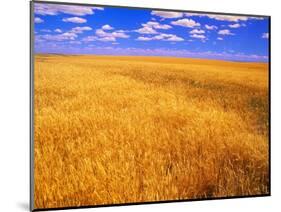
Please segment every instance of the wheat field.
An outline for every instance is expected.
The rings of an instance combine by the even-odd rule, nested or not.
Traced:
[[[119,56],[73,56],[37,54],[35,58],[34,85],[34,158],[35,162],[34,171],[34,204],[35,208],[47,208],[156,201],[269,194],[268,154],[268,63],[247,63],[210,60],[161,57]]]

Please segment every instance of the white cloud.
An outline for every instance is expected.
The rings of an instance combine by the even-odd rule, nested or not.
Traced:
[[[184,39],[178,36],[173,34],[168,34],[162,33],[153,37],[155,40],[173,41],[184,41]]]
[[[82,27],[75,27],[68,31],[64,33],[62,33],[62,30],[58,28],[53,31],[60,34],[51,34],[39,35],[37,36],[37,40],[41,40],[56,41],[64,41],[68,40],[73,41],[73,42],[70,42],[74,44],[76,42],[76,45],[78,41],[74,41],[78,36],[77,34],[81,34],[85,31],[93,30],[91,29],[93,28],[86,26]],[[47,29],[43,29],[40,31],[48,32],[52,32],[51,30]]]
[[[158,35],[157,35],[153,37],[152,36],[153,40],[163,40],[168,38],[174,35],[170,34],[167,34],[163,33]]]
[[[83,37],[82,41],[87,42],[95,41],[98,40],[98,37],[94,36],[88,36],[84,38]]]
[[[262,36],[262,38],[267,39],[269,38],[269,33],[263,33]]]
[[[81,41],[76,40],[79,34],[83,33],[85,31],[89,31],[93,28],[86,26],[82,27],[75,27],[68,31],[64,33],[62,33],[62,30],[58,28],[54,30],[53,31],[59,34],[51,34],[37,35],[36,40],[37,41],[41,42],[42,41],[58,41],[56,42],[65,41],[69,41],[70,44],[81,44]],[[42,31],[44,30],[44,32],[52,32],[52,31],[48,29],[46,30],[43,29]]]
[[[139,37],[135,40],[144,41],[148,41],[153,40],[152,37],[145,37],[141,36]]]
[[[116,38],[127,38],[130,36],[122,32],[111,32],[113,33],[109,33]]]
[[[78,45],[82,43],[79,41],[69,41],[70,44],[78,44]]]
[[[96,36],[89,36],[83,39],[83,41],[87,42],[96,41],[112,42],[116,41],[116,38],[127,38],[130,36],[122,32],[118,31],[112,32],[106,32],[102,29],[97,29],[95,32]]]
[[[218,37],[217,40],[223,40],[223,38],[222,37]]]
[[[101,29],[97,29],[95,33],[97,35],[101,37],[109,36],[111,34],[104,31]]]
[[[260,17],[249,17],[250,19],[257,20],[264,20],[266,18]]]
[[[198,26],[200,26],[200,23],[198,23],[191,19],[179,19],[181,20],[173,21],[172,20],[171,24],[185,27],[192,28]]]
[[[233,24],[227,25],[231,28],[238,28],[242,26],[238,23],[234,23],[236,24]]]
[[[38,17],[35,17],[34,19],[34,23],[43,23],[44,21],[44,20]]]
[[[209,30],[214,30],[218,28],[217,26],[213,25],[207,25],[206,23],[205,28]]]
[[[230,30],[226,29],[223,29],[225,30],[221,30],[217,33],[220,35],[234,35],[234,32],[233,34]]]
[[[61,33],[62,33],[62,30],[58,28],[54,30],[54,32]]]
[[[247,21],[249,18],[245,16],[239,16],[223,15],[215,15],[211,14],[213,15],[207,15],[208,18],[209,16],[209,18],[221,21],[237,22],[240,21]]]
[[[87,36],[87,37],[82,39],[82,41],[87,42],[97,41],[110,42],[115,42],[116,40],[117,39],[113,36],[100,37],[96,36]]]
[[[65,22],[80,23],[85,23],[88,21],[86,19],[78,17],[71,17],[69,18],[63,18],[62,20]]]
[[[207,16],[207,14],[196,13],[192,13],[188,12],[183,14],[188,17],[196,16],[201,17]]]
[[[259,17],[255,17],[243,16],[227,15],[213,14],[209,14],[193,13],[185,13],[185,16],[192,17],[190,16],[206,17],[220,21],[224,21],[235,22],[241,21],[254,20],[262,20],[265,18]]]
[[[49,34],[43,35],[38,35],[38,38],[41,39],[53,41],[60,41],[69,40],[73,40],[78,36],[74,33],[68,32],[65,33],[53,35]]]
[[[39,31],[43,32],[47,32],[50,33],[52,31],[48,29],[42,29]]]
[[[107,24],[105,25],[103,25],[102,28],[104,30],[113,30],[114,28]]]
[[[205,35],[199,34],[193,34],[189,37],[200,39],[205,39],[206,38]]]
[[[94,14],[94,10],[103,10],[103,8],[101,7],[92,7],[86,6],[68,5],[50,4],[35,3],[35,5],[34,10],[35,14],[46,15],[57,15],[60,13],[68,14],[72,15],[81,16]]]
[[[167,41],[184,41],[184,39],[175,35],[172,36],[168,38],[167,37]]]
[[[165,24],[161,24],[157,22],[153,21],[149,21],[146,23],[142,24],[142,28],[140,28],[136,30],[133,31],[140,33],[141,34],[158,34],[158,32],[154,29],[164,29],[166,30],[172,28],[170,25]]]
[[[101,29],[97,29],[95,33],[97,36],[102,37],[108,37],[123,38],[127,38],[130,36],[122,32],[105,32],[105,31]]]
[[[158,17],[165,18],[179,18],[183,16],[183,13],[181,12],[175,12],[163,11],[159,11],[155,10],[151,12],[151,15],[160,16]]]
[[[153,21],[150,21],[144,24],[141,25],[144,27],[150,27],[156,29],[168,29],[173,28],[169,25],[165,24],[161,24],[157,22]]]
[[[204,30],[198,29],[194,29],[188,33],[193,34],[203,34],[206,32]]]
[[[120,32],[124,33],[128,31],[122,30],[117,30],[114,32]]]
[[[168,41],[172,41],[176,42],[180,41],[184,41],[184,39],[183,38],[173,34],[169,34],[161,33],[161,34],[151,37],[145,37],[141,36],[136,39],[136,40],[141,41],[159,40]]]
[[[92,9],[97,10],[104,10],[104,8],[102,7],[92,7]]]
[[[85,27],[76,27],[72,28],[70,32],[77,34],[83,33],[83,31],[88,31],[92,30],[92,28],[88,26],[83,26]]]
[[[97,39],[100,41],[106,41],[104,42],[112,41],[116,41],[116,38],[111,36],[112,37],[104,37]]]
[[[142,34],[157,34],[158,32],[153,29],[153,28],[149,26],[145,26],[141,28],[140,28],[134,31],[139,33]]]

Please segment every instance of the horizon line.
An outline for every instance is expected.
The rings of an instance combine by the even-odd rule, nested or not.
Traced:
[[[40,55],[38,54],[45,55],[52,55],[71,56],[103,56],[122,57],[157,57],[169,58],[188,59],[196,59],[207,60],[220,61],[231,62],[250,63],[260,63],[269,64],[269,60],[265,61],[261,61],[245,60],[237,60],[219,59],[213,58],[195,57],[188,57],[180,56],[158,55],[125,55],[107,54],[92,54],[84,53],[79,54],[75,53],[44,53],[38,52],[40,53],[34,53],[34,55]]]

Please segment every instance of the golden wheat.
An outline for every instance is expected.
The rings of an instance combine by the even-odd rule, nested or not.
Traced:
[[[268,180],[268,64],[256,63],[245,63],[190,59],[150,57],[84,56],[36,55],[35,64],[35,208],[60,207],[151,201],[171,200],[265,194],[269,193]]]

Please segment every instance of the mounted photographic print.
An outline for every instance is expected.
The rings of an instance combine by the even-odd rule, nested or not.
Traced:
[[[31,1],[31,8],[31,210],[62,209],[105,206],[229,198],[265,196],[270,195],[270,16],[265,16],[172,10],[36,1]]]

